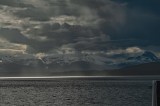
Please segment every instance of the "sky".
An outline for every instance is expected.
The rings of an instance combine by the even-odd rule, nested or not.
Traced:
[[[68,51],[66,50],[93,53],[103,52],[107,54],[122,53],[135,53],[139,52],[148,51],[154,52],[158,56],[160,56],[160,5],[160,0],[0,0],[0,53],[19,54],[47,54],[58,53],[61,51]]]

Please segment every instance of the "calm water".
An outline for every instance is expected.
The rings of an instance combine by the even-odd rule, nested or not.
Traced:
[[[149,81],[118,81],[98,80],[52,80],[48,81],[0,81],[0,106],[23,106],[21,105],[28,106],[151,106],[152,94],[151,82]]]

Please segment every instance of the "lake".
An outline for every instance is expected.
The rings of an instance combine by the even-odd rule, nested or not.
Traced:
[[[21,80],[17,81],[5,80],[0,80],[0,102],[1,106],[18,106],[22,105],[29,106],[151,106],[152,98],[152,82],[150,81],[132,81],[134,80],[126,81],[114,81],[102,79],[100,80],[89,80],[81,79],[83,80],[77,79],[79,80],[67,79],[69,80],[64,79],[64,80],[57,79],[55,80]]]

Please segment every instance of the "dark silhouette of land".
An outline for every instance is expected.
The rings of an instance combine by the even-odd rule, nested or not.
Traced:
[[[81,75],[90,76],[94,75],[95,76],[130,76],[145,75],[160,75],[160,62],[152,62],[154,63],[149,63],[138,65],[127,67],[121,69],[113,70],[106,70],[98,71],[94,70],[88,71],[77,71],[63,72],[59,72],[53,74],[55,75],[73,75],[77,76]]]
[[[22,65],[17,66],[17,64],[7,65],[8,64],[3,65],[3,68],[7,70],[1,70],[0,72],[0,76],[4,76],[9,77],[11,76],[16,77],[21,76],[19,77],[28,76],[128,76],[145,75],[160,75],[160,62],[153,62],[151,63],[147,63],[139,65],[132,66],[123,68],[122,69],[110,70],[78,70],[62,71],[64,70],[59,71],[55,71],[53,67],[53,69],[46,69],[42,67],[36,68],[38,67],[28,67],[20,66]]]

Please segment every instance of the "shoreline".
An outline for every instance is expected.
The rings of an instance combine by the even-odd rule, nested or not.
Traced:
[[[64,80],[62,79],[67,80],[73,80],[71,79],[77,80],[81,79],[82,80],[160,80],[160,76],[156,75],[158,76],[42,76],[36,77],[38,76],[34,77],[0,77],[0,80],[58,80],[56,79],[60,80]]]

